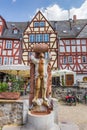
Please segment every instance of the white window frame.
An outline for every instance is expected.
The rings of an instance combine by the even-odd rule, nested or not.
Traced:
[[[82,63],[87,63],[87,57],[86,56],[82,56]]]
[[[17,28],[16,30],[15,28],[13,31],[14,34],[17,34],[18,32]]]
[[[35,34],[30,34],[29,37],[29,42],[35,42]]]
[[[42,21],[38,24],[40,24],[40,27],[44,27],[45,25],[45,21]]]
[[[34,27],[39,27],[39,22],[35,21],[34,23]]]
[[[44,42],[49,42],[49,38],[50,40],[49,35],[49,34],[44,34]]]
[[[33,43],[34,42],[38,42],[36,43],[41,42],[45,42],[46,43],[50,41],[50,35],[46,33],[47,34],[30,34],[29,37],[29,42]]]
[[[9,57],[9,63],[10,65],[13,64],[13,57]]]
[[[70,45],[70,40],[64,40],[64,41],[66,45]]]
[[[3,24],[1,20],[0,23],[1,26]]]
[[[7,40],[6,43],[6,49],[12,49],[12,41]]]
[[[0,65],[2,65],[2,57],[0,57]]]
[[[73,61],[73,60],[72,56],[68,56],[68,63],[72,63]]]
[[[63,63],[66,64],[67,62],[67,57],[65,55],[63,58]]]
[[[9,60],[8,57],[4,57],[4,63],[2,64],[7,65],[8,65],[9,61],[8,63]]]

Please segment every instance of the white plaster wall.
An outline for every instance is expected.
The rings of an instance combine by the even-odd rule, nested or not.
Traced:
[[[30,100],[26,99],[24,100],[23,101],[23,124],[25,124],[27,122],[28,116],[29,105],[29,101]]]

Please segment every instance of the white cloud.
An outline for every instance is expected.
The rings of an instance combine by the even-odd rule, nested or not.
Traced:
[[[42,8],[40,9],[45,16],[48,20],[65,20],[69,19],[69,11],[67,10],[65,10],[59,7],[59,5],[55,4],[53,5],[52,5],[46,8]],[[78,8],[74,8],[74,7],[70,9],[70,18],[73,18],[73,15],[77,15],[77,18],[80,19],[87,19],[87,10],[86,12],[87,8],[87,0],[85,0],[85,2],[81,5],[82,6]]]

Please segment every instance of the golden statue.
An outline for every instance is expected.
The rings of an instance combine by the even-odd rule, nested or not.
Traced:
[[[45,53],[39,53],[39,58],[35,58],[35,56],[31,55],[31,60],[35,65],[35,88],[36,92],[35,90],[34,100],[33,98],[32,102],[38,105],[38,99],[42,99],[40,103],[43,104],[47,105],[48,107],[48,100],[46,96],[47,88],[47,84],[48,74],[47,70],[48,64],[50,61],[51,57],[49,53],[47,52],[46,51],[47,55],[46,58],[44,54]],[[40,90],[42,94],[41,98],[39,98],[40,92]]]

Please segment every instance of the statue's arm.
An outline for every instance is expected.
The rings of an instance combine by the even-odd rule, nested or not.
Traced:
[[[35,64],[39,63],[38,62],[38,61],[32,54],[31,57],[31,61]]]

